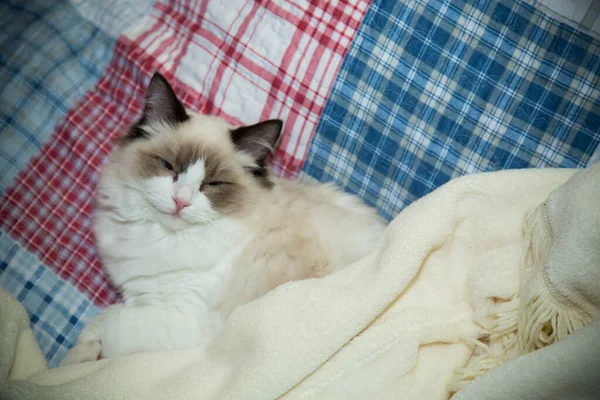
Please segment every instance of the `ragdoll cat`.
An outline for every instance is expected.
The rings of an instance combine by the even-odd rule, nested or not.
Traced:
[[[227,317],[236,307],[259,297],[277,286],[289,281],[323,276],[358,260],[371,251],[385,229],[383,221],[357,198],[342,192],[330,185],[303,184],[269,176],[267,160],[281,134],[281,120],[270,120],[252,126],[234,127],[219,118],[195,114],[186,110],[164,77],[156,73],[149,84],[143,116],[117,144],[102,172],[95,201],[94,229],[99,255],[113,284],[120,294],[122,302],[107,308],[87,325],[62,364],[69,364],[140,352],[202,347],[216,334]]]

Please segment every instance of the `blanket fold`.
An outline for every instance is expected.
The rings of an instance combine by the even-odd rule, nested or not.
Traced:
[[[472,175],[456,179],[406,208],[389,226],[376,250],[359,262],[324,278],[291,282],[236,310],[227,321],[223,331],[205,351],[195,350],[141,354],[22,374],[25,380],[7,380],[0,389],[2,399],[119,399],[123,398],[234,399],[305,399],[309,398],[446,399],[452,392],[446,385],[454,376],[454,371],[477,358],[479,346],[489,346],[481,340],[488,327],[477,323],[481,317],[502,308],[508,313],[513,305],[506,299],[519,290],[523,250],[529,238],[523,230],[523,218],[528,211],[543,203],[551,192],[565,183],[575,171],[549,169],[508,171]],[[2,341],[2,352],[15,351],[14,344]]]
[[[36,343],[31,330],[28,316],[23,307],[11,296],[5,291],[0,288],[0,320],[2,322],[0,329],[0,382],[4,382],[9,379],[20,380],[28,378],[31,375],[47,368],[46,363],[40,350]]]
[[[459,369],[457,375],[450,385],[453,390],[459,390],[477,377],[506,361],[553,344],[584,327],[600,315],[600,162],[588,168],[577,172],[566,183],[550,193],[546,200],[528,211],[524,218],[524,253],[517,286],[508,291],[500,292],[497,287],[491,285],[494,301],[489,307],[480,307],[475,319],[485,328],[487,345],[477,340],[478,349],[466,367]]]
[[[596,400],[600,391],[600,348],[598,344],[600,340],[600,320],[596,320],[591,324],[553,345],[511,360],[484,374],[455,395],[451,400],[496,400],[517,399],[540,400]]]

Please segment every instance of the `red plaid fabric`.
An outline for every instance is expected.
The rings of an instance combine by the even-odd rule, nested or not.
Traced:
[[[285,119],[283,138],[275,159],[276,173],[293,177],[300,171],[313,133],[340,65],[368,6],[368,1],[356,0],[261,0],[199,1],[158,2],[153,13],[119,39],[113,59],[103,78],[68,114],[56,130],[53,137],[31,161],[7,190],[0,206],[0,222],[4,230],[63,278],[71,282],[97,305],[107,305],[118,298],[110,286],[95,252],[91,227],[92,200],[98,170],[112,147],[114,141],[139,115],[145,87],[154,71],[159,70],[169,79],[186,106],[199,112],[221,115],[235,123],[253,123],[270,118]]]

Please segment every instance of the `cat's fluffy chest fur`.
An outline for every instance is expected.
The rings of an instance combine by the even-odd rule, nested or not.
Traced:
[[[274,120],[248,127],[236,128],[217,118],[191,114],[185,110],[164,78],[155,76],[150,85],[144,115],[113,152],[103,171],[97,190],[94,217],[94,230],[99,254],[114,286],[119,292],[122,302],[109,307],[87,325],[74,348],[66,355],[65,364],[140,352],[201,347],[217,334],[230,313],[240,306],[289,281],[321,277],[360,259],[373,249],[385,227],[382,220],[356,197],[344,193],[332,186],[301,183],[269,177],[266,161],[279,136],[282,122]]]
[[[124,220],[118,212],[124,208],[121,196],[103,196],[103,183],[99,188],[99,202],[94,219],[94,230],[99,254],[114,285],[118,287],[122,303],[126,308],[105,311],[103,316],[102,355],[108,357],[139,352],[196,347],[202,346],[219,331],[223,320],[219,305],[221,301],[225,284],[230,280],[235,259],[251,233],[245,226],[243,222],[225,218],[210,224],[174,231],[158,223],[144,219]],[[154,335],[130,335],[148,329],[162,331],[160,340]],[[107,192],[115,189],[109,186]]]

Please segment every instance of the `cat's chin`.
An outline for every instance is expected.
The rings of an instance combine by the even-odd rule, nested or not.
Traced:
[[[190,216],[182,215],[171,213],[157,212],[155,216],[154,215],[154,220],[160,224],[164,227],[172,231],[179,231],[184,230],[189,228],[201,226],[207,223],[211,223],[206,220],[198,221],[190,220]],[[212,214],[212,218],[208,221],[214,221],[217,216]]]
[[[187,221],[180,216],[176,214],[170,213],[160,213],[157,218],[159,223],[166,228],[173,231],[177,231],[185,229],[197,225]]]

